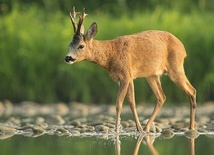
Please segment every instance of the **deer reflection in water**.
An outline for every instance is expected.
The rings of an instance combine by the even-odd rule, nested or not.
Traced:
[[[141,142],[145,142],[145,143],[148,147],[152,155],[159,155],[159,154],[153,145],[153,143],[155,140],[155,136],[153,135],[139,135],[139,136],[136,142],[135,146],[133,150],[133,155],[138,155],[139,150],[141,143]],[[118,136],[117,134],[116,139],[115,147],[116,151],[116,155],[121,155],[121,143],[119,138],[119,134]]]
[[[191,139],[190,140],[190,155],[195,155],[195,139],[193,138]]]
[[[155,148],[153,144],[155,140],[155,135],[139,135],[139,138],[138,136],[134,149],[133,147],[133,151],[132,155],[138,155],[140,147],[142,142],[146,144],[151,154],[152,155],[160,155],[156,149]],[[119,134],[116,135],[115,148],[115,154],[118,155],[122,155],[121,152],[121,142],[119,138]],[[195,139],[193,138],[189,140],[190,142],[190,155],[195,155]]]

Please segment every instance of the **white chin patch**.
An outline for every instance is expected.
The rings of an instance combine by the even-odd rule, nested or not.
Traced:
[[[66,63],[70,64],[73,64],[75,62],[73,61],[70,61]]]

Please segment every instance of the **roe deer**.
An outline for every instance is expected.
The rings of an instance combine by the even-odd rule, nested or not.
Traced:
[[[120,120],[120,116],[124,99],[126,95],[130,105],[135,121],[138,132],[149,132],[153,122],[160,110],[166,98],[161,86],[160,77],[163,74],[167,74],[171,80],[187,94],[190,100],[190,129],[194,129],[196,100],[196,89],[191,85],[186,76],[183,66],[186,53],[184,46],[175,36],[168,32],[156,30],[151,30],[129,35],[121,36],[112,40],[101,41],[97,40],[93,40],[97,32],[97,25],[95,22],[91,25],[86,34],[84,34],[83,21],[87,14],[86,14],[84,9],[81,17],[80,15],[78,25],[75,21],[76,15],[75,8],[73,8],[73,13],[70,13],[70,17],[74,28],[74,35],[70,45],[70,49],[65,59],[66,62],[70,64],[83,60],[87,60],[96,64],[102,67],[109,72],[110,76],[119,83],[119,90],[116,102],[116,132],[119,132]],[[139,77],[145,77],[147,80],[157,99],[156,105],[149,120],[143,129],[138,117],[135,103],[134,86],[133,80]]]

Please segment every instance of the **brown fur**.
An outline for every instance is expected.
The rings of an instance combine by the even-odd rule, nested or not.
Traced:
[[[116,131],[119,132],[120,119],[120,115],[124,99],[126,95],[133,113],[138,131],[142,132],[143,130],[139,121],[136,109],[134,93],[134,87],[133,80],[139,77],[145,77],[153,91],[157,99],[157,102],[154,110],[144,129],[148,133],[153,122],[166,99],[165,95],[162,89],[160,78],[161,74],[168,74],[169,78],[189,96],[190,100],[190,111],[191,115],[190,120],[190,129],[194,129],[196,99],[196,91],[186,78],[183,66],[184,60],[186,56],[186,52],[183,45],[175,36],[170,33],[163,31],[152,30],[134,34],[119,37],[112,40],[103,41],[93,40],[93,38],[96,34],[97,28],[96,23],[93,23],[85,36],[83,34],[77,45],[71,44],[76,41],[73,39],[70,46],[70,50],[67,57],[72,57],[72,61],[66,61],[71,63],[83,60],[88,60],[106,69],[114,80],[119,81],[119,90],[116,103],[117,118],[116,123]],[[84,48],[80,50],[78,46],[83,44]]]

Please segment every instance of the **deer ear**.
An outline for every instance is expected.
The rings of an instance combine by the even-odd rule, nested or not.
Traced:
[[[91,39],[96,35],[97,31],[97,25],[95,21],[93,24],[92,22],[92,24],[88,30],[86,36],[89,41]]]

